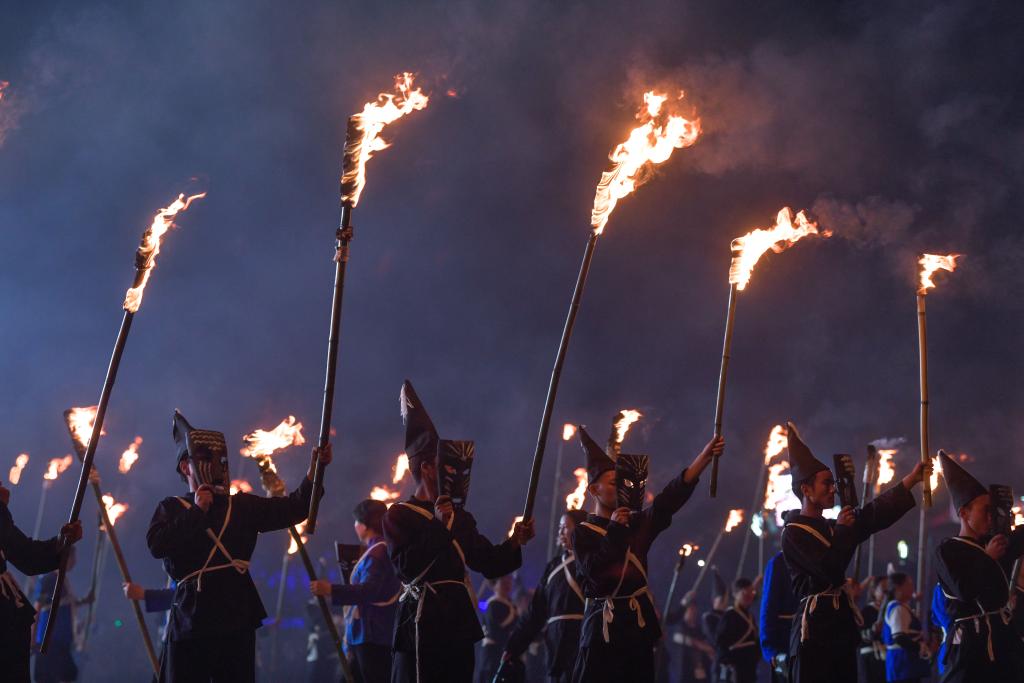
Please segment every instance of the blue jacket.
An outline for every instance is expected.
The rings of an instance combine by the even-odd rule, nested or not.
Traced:
[[[938,669],[940,674],[944,674],[946,666],[945,662],[947,651],[947,644],[945,635],[949,630],[951,619],[948,609],[948,599],[942,591],[940,584],[936,583],[934,588],[930,611],[930,618],[934,625],[938,626],[942,629],[943,635],[942,643],[938,652]]]
[[[798,606],[798,601],[793,593],[790,575],[781,551],[769,560],[765,569],[760,610],[760,644],[763,657],[770,662],[779,654],[788,653],[790,644],[790,632]]]
[[[367,551],[353,569],[349,585],[332,585],[332,604],[346,606],[346,640],[349,645],[358,645],[368,643],[390,646],[393,640],[397,599],[401,587],[389,558],[386,544],[381,539]]]
[[[895,681],[924,678],[930,675],[930,661],[920,656],[920,644],[924,636],[921,627],[921,621],[908,605],[892,600],[885,606],[885,616],[882,632],[882,641],[886,646],[886,681]]]
[[[160,589],[146,589],[144,592],[144,608],[146,612],[163,612],[171,609],[176,591],[176,582],[173,582],[171,587]]]

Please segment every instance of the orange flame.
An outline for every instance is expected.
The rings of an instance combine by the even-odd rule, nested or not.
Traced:
[[[617,444],[621,444],[632,425],[643,416],[639,411],[632,409],[624,409],[619,412],[619,418],[614,422],[613,429],[616,431],[615,440]]]
[[[1018,505],[1011,508],[1011,512],[1014,518],[1011,527],[1014,530],[1020,526],[1024,524],[1024,514],[1020,505]]]
[[[366,180],[365,169],[368,161],[374,153],[388,148],[389,144],[379,137],[385,126],[414,111],[426,108],[430,99],[418,88],[413,88],[414,74],[405,72],[395,76],[395,93],[380,93],[375,101],[365,104],[362,112],[351,116],[349,125],[361,134],[355,139],[346,139],[345,158],[342,181],[343,194],[342,201],[353,208],[357,205]]]
[[[127,511],[129,506],[127,504],[116,502],[111,494],[103,494],[102,499],[111,526],[116,525],[116,521]]]
[[[242,438],[246,445],[240,452],[243,456],[259,460],[269,457],[278,451],[294,446],[300,446],[304,444],[305,440],[302,434],[303,424],[296,421],[294,416],[290,415],[270,431],[257,429]]]
[[[24,453],[17,455],[15,465],[10,468],[8,479],[12,485],[16,485],[19,483],[22,472],[29,460],[29,455]]]
[[[74,407],[70,409],[66,419],[74,441],[79,444],[83,451],[88,449],[94,427],[94,423],[98,409],[97,405],[87,407]],[[106,435],[105,430],[101,428],[100,436]]]
[[[295,528],[304,546],[307,542],[308,538],[302,535],[306,526],[306,520],[296,525]],[[292,555],[298,552],[298,546],[294,538],[289,533],[290,544],[286,554]]]
[[[136,262],[136,268],[142,272],[142,279],[139,285],[128,289],[125,298],[123,305],[124,310],[133,313],[137,312],[142,302],[144,290],[154,267],[156,256],[159,254],[162,236],[174,225],[174,219],[178,213],[188,208],[192,201],[206,196],[206,192],[186,197],[183,193],[167,207],[161,209],[156,213],[150,226],[143,235],[141,243],[137,251]]]
[[[514,519],[512,524],[508,532],[508,537],[511,538],[514,533],[516,524],[523,521],[523,516],[519,516],[517,515]]]
[[[932,473],[929,479],[930,490],[934,492],[938,488],[940,475],[944,476],[944,475],[939,457],[936,456],[932,458]]]
[[[889,448],[887,449],[878,449],[878,466],[876,488],[880,491],[880,487],[891,482],[895,475],[895,470],[893,466],[893,457],[899,450],[895,448]]]
[[[4,96],[5,91],[9,85],[9,82],[0,79],[0,101],[2,101]]]
[[[689,557],[693,551],[698,550],[700,546],[698,545],[684,544],[679,550],[679,556]]]
[[[775,425],[771,431],[766,445],[764,451],[764,463],[766,466],[770,464],[771,460],[780,454],[786,449],[788,444],[786,428],[782,425]]]
[[[563,441],[568,441],[573,438],[576,433],[576,426],[572,424],[566,423],[563,427],[562,437]]]
[[[392,480],[392,484],[399,484],[404,478],[405,474],[409,472],[409,459],[407,453],[401,453],[397,459],[394,468],[394,472]]]
[[[385,486],[374,486],[369,495],[371,499],[383,502],[389,507],[396,501],[398,500],[401,494],[399,491],[394,491]]]
[[[956,268],[956,260],[962,255],[956,254],[943,255],[923,254],[917,263],[922,267],[919,274],[919,283],[918,294],[923,296],[927,294],[927,290],[936,287],[932,279],[936,271],[941,269],[952,273]]]
[[[566,509],[572,510],[581,509],[585,501],[585,495],[587,488],[587,481],[588,477],[586,468],[579,467],[574,470],[574,475],[577,480],[577,485],[575,490],[566,496]]]
[[[136,436],[134,440],[122,454],[119,463],[119,471],[124,474],[128,473],[139,457],[138,448],[142,444],[143,440],[141,436]]]
[[[254,490],[252,486],[247,480],[230,480],[229,494],[234,495],[241,492],[246,493],[250,493]]]
[[[744,516],[744,510],[740,509],[732,509],[729,513],[725,528],[725,532],[730,532],[737,526],[743,522]]]
[[[47,472],[44,475],[44,479],[50,481],[56,480],[58,476],[67,470],[73,463],[73,457],[69,454],[61,458],[54,458],[49,461]]]
[[[785,207],[778,212],[775,223],[772,227],[767,229],[759,228],[733,240],[731,244],[732,258],[729,273],[729,284],[735,284],[738,290],[743,291],[749,282],[755,265],[766,252],[770,250],[775,253],[780,253],[801,239],[810,235],[831,236],[829,230],[819,233],[817,223],[809,219],[803,210],[797,213],[794,220],[792,209]]]
[[[654,165],[666,161],[674,149],[690,146],[697,140],[700,132],[700,122],[664,112],[662,107],[668,99],[667,95],[649,91],[644,94],[644,105],[639,111],[636,117],[642,124],[633,129],[625,142],[618,145],[608,157],[615,165],[611,170],[603,172],[597,188],[592,213],[591,223],[596,234],[601,234],[619,199],[627,196],[651,177]]]

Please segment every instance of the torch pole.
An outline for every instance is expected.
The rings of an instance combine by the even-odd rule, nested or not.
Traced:
[[[351,225],[352,205],[343,202],[341,211],[340,224],[336,233],[335,278],[332,301],[327,360],[318,447],[323,450],[328,444],[330,437],[340,336],[340,328],[346,268],[350,255],[349,244],[353,236],[353,229]],[[313,482],[313,495],[311,499],[305,532],[311,535],[315,533],[324,474],[324,466],[318,460],[315,466]]]
[[[864,466],[863,479],[863,502],[865,505],[870,502],[873,492],[874,468],[877,461],[877,448],[873,445],[867,445],[867,458]],[[858,545],[855,554],[853,579],[859,582],[861,578],[862,562],[862,545]]]
[[[718,533],[718,534],[707,556],[699,574],[691,589],[692,593],[696,591],[701,583],[708,569],[712,566],[712,562],[722,539],[724,535],[724,529]]]
[[[919,346],[920,400],[920,452],[921,462],[927,464],[930,452],[929,445],[928,414],[929,409],[927,372],[927,336],[925,294],[917,293],[917,311]],[[929,478],[925,477],[922,483],[922,505],[919,511],[919,520],[916,577],[916,585],[923,591],[925,551],[927,537],[926,520],[926,510],[932,506],[932,495]]]
[[[568,347],[597,242],[598,235],[597,231],[591,231],[586,247],[559,345],[549,384],[532,465],[527,497],[522,518],[528,522],[532,516],[540,472],[555,399]]]
[[[722,425],[728,367],[731,354],[731,346],[733,333],[736,302],[737,286],[734,282],[730,287],[722,355],[716,402],[714,435],[719,438],[722,434]],[[713,498],[717,496],[717,486],[719,463],[719,456],[714,456],[710,480],[710,496]]]
[[[558,503],[560,492],[560,478],[562,465],[564,446],[564,440],[560,440],[557,451],[554,475],[550,516],[549,541],[549,546],[548,557],[554,556],[556,545],[556,533],[558,521]]]
[[[685,555],[680,555],[679,559],[674,570],[673,574],[662,613],[662,621],[667,623],[667,621],[678,579],[685,563]]]
[[[291,555],[286,550],[283,555],[278,593],[276,602],[274,622],[274,629],[271,646],[271,657],[270,676],[271,680],[276,680],[276,670],[278,650],[278,639],[283,609],[283,605],[288,567]]]
[[[765,466],[760,468],[759,474],[752,502],[749,508],[749,515],[752,522],[755,513],[759,508],[764,496],[765,479],[767,472],[767,467]],[[742,576],[749,544],[753,531],[752,527],[748,524],[742,545],[735,578],[738,579]],[[765,532],[765,529],[762,524],[762,537]]]
[[[91,572],[90,587],[89,591],[87,595],[91,598],[87,608],[87,613],[82,645],[84,650],[87,643],[94,620],[98,580],[100,572],[101,558],[104,545],[104,537],[102,527],[102,520],[97,513],[97,528]]]
[[[38,541],[41,529],[43,514],[47,492],[50,486],[50,480],[43,479],[41,494],[37,507],[37,513],[33,529],[32,538]],[[34,586],[35,576],[27,576],[23,593],[27,596],[31,596],[32,590]]]

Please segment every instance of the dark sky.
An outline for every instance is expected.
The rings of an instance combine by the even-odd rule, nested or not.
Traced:
[[[647,413],[626,444],[651,456],[654,488],[680,470],[710,435],[726,301],[730,238],[769,222],[781,206],[811,209],[836,236],[764,258],[739,301],[726,418],[728,448],[718,500],[708,500],[705,482],[652,555],[652,580],[660,596],[676,546],[686,540],[709,545],[728,508],[747,505],[769,428],[791,418],[820,457],[862,450],[872,438],[906,436],[896,467],[906,473],[917,449],[917,344],[914,301],[915,254],[964,252],[963,266],[929,297],[932,445],[971,454],[979,477],[1024,487],[1016,451],[1023,438],[1021,380],[1024,139],[1022,9],[997,2],[742,3],[196,2],[171,4],[35,2],[8,9],[0,29],[0,78],[12,83],[0,107],[0,225],[5,242],[0,254],[0,463],[5,471],[19,451],[33,456],[11,505],[22,526],[30,529],[45,461],[70,451],[60,414],[66,406],[95,404],[132,275],[133,249],[156,209],[197,183],[210,194],[190,209],[167,239],[130,338],[97,460],[106,486],[133,507],[119,526],[135,575],[148,585],[162,584],[162,571],[145,549],[144,530],[157,499],[181,490],[172,470],[171,412],[178,407],[198,426],[223,430],[239,446],[242,434],[294,413],[314,436],[321,398],[344,121],[404,70],[416,71],[433,97],[430,106],[385,131],[394,145],[369,163],[347,283],[335,419],[337,464],[328,471],[324,523],[310,546],[325,557],[334,538],[352,541],[349,510],[388,470],[404,443],[397,398],[402,378],[412,379],[444,437],[477,440],[471,506],[486,533],[500,537],[522,505],[547,380],[589,225],[594,186],[647,88],[683,89],[705,132],[693,147],[677,151],[651,182],[620,203],[599,243],[553,422],[584,422],[603,438],[613,412],[631,406]],[[264,538],[252,569],[269,606],[285,538]],[[115,634],[106,622],[127,617],[110,563],[99,642],[136,644],[135,634]],[[70,506],[74,470],[50,491],[43,527],[51,534]],[[128,478],[116,473],[117,456],[136,434],[143,436],[142,459]],[[909,518],[878,541],[886,560],[917,525]],[[288,482],[297,483],[308,457],[298,449],[277,459]],[[547,511],[556,443],[552,438],[537,510]],[[545,532],[526,555],[531,583],[544,558]],[[91,548],[72,579],[84,593]],[[580,457],[567,448],[566,475]],[[297,588],[288,609],[302,614]],[[144,667],[137,651],[124,666]]]

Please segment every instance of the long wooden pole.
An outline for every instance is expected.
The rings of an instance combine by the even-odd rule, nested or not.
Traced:
[[[32,538],[38,541],[41,530],[43,515],[47,493],[51,485],[50,480],[43,479],[40,498],[37,507],[37,513],[33,529]],[[23,591],[25,595],[31,597],[35,583],[35,576],[27,576],[25,582]]]
[[[712,562],[725,532],[722,529],[718,534],[708,554],[695,582],[691,588],[691,592],[695,592],[701,583],[708,569],[712,566]]]
[[[731,346],[733,333],[736,303],[737,286],[734,282],[730,287],[722,355],[716,401],[714,435],[719,438],[722,434],[722,426],[725,398],[725,392],[729,362],[731,355]],[[717,496],[717,486],[719,463],[719,456],[714,456],[712,464],[712,470],[710,478],[710,496],[713,498]]]
[[[927,465],[930,455],[928,420],[929,416],[927,342],[925,294],[917,293],[917,312],[919,347],[920,407],[920,461]],[[928,508],[932,506],[932,494],[928,477],[922,483],[922,505],[919,511],[919,520],[916,577],[916,584],[919,590],[924,591],[924,571],[927,536],[926,520]]]
[[[91,570],[90,587],[87,595],[91,598],[87,608],[87,613],[82,645],[83,651],[87,644],[94,620],[95,612],[95,608],[97,601],[97,589],[101,566],[101,561],[104,545],[104,535],[102,529],[102,521],[97,514],[97,520],[96,541],[94,545],[94,552]]]
[[[863,502],[865,505],[871,501],[874,487],[873,483],[875,466],[877,462],[877,451],[876,447],[872,445],[867,445],[867,456],[864,467],[862,480],[863,486]],[[862,550],[863,544],[857,546],[855,553],[853,577],[855,581],[859,582],[861,578],[862,564]]]
[[[766,484],[765,480],[767,475],[767,466],[762,466],[759,471],[759,475],[757,480],[753,498],[750,506],[748,510],[748,515],[752,522],[754,516],[761,507],[765,494],[764,489]],[[753,534],[752,526],[747,523],[743,541],[735,577],[737,580],[741,577],[743,572],[750,539]],[[762,538],[766,530],[762,523],[762,531],[761,536]]]

